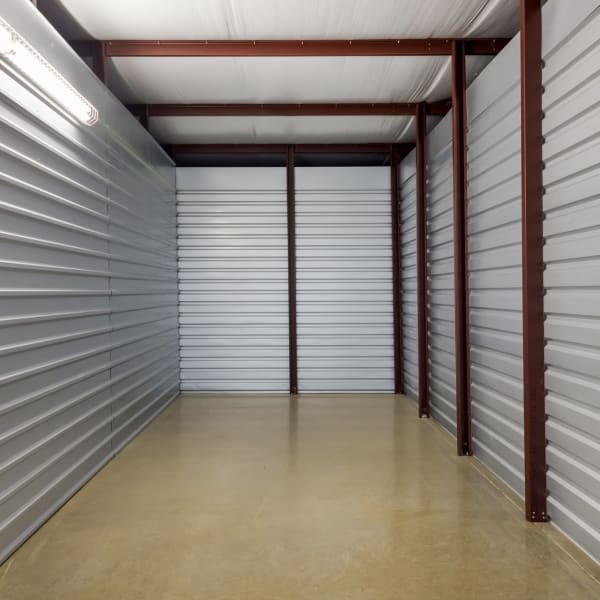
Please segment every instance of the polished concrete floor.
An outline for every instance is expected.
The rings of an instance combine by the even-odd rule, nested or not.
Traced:
[[[0,599],[5,600],[161,599],[255,600],[542,599],[571,600],[600,598],[600,586],[576,552],[573,556],[551,526],[526,524],[517,505],[471,459],[455,457],[453,440],[432,421],[416,419],[414,403],[400,396],[316,396],[297,397],[183,396],[173,404],[0,568]]]

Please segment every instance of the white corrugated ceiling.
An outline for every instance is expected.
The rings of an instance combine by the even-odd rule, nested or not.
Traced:
[[[55,15],[50,8],[45,11],[67,36],[82,37],[75,31],[82,28],[95,39],[340,39],[452,37],[511,37],[518,29],[518,0],[184,0],[45,0],[56,5]],[[118,57],[108,60],[107,83],[125,103],[232,103],[391,102],[435,101],[450,97],[450,60],[446,57],[285,57],[204,58]],[[262,117],[243,118],[167,117],[151,118],[151,131],[164,143],[201,142],[379,142],[404,141],[413,134],[409,118],[384,116],[380,117]],[[468,77],[471,81],[490,59],[486,57],[468,57]]]
[[[408,142],[415,138],[410,127],[412,117],[394,116],[333,117],[327,116],[279,116],[277,117],[153,117],[150,130],[158,140],[168,140],[171,144],[205,143],[324,143],[323,131],[327,131],[326,143],[344,143],[350,140],[354,143],[369,143],[373,141],[400,142]]]
[[[124,101],[131,103],[237,103],[367,102],[410,102],[443,100],[451,96],[450,57],[381,57],[245,57],[241,58],[219,57],[120,57],[112,59],[108,83]],[[487,56],[472,56],[467,59],[470,73],[480,72],[489,60]]]
[[[446,37],[501,37],[512,36],[518,28],[518,0],[59,0],[60,3],[91,36],[97,39],[320,39]]]

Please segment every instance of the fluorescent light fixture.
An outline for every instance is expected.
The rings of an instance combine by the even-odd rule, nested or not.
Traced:
[[[0,58],[8,63],[31,81],[47,96],[53,100],[78,120],[87,125],[92,125],[98,121],[98,113],[95,107],[89,102],[34,48],[0,16]]]

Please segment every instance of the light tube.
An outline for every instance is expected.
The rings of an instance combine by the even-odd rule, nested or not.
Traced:
[[[92,125],[98,121],[98,113],[95,107],[89,102],[37,51],[0,16],[0,59],[6,61],[32,82],[47,96],[52,99],[83,124]]]

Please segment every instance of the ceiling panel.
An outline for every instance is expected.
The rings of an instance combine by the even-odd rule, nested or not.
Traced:
[[[341,39],[373,37],[416,37],[513,36],[518,28],[519,0],[220,0],[38,0],[45,13],[54,18],[67,34],[78,24],[92,36],[98,39],[305,39],[316,38]]]
[[[125,103],[246,103],[359,102],[409,102],[442,100],[450,97],[450,59],[446,57],[310,57],[276,58],[252,57],[239,58],[219,57],[123,57],[111,59],[107,69],[108,85]],[[490,57],[468,57],[469,80],[473,78],[489,61]]]
[[[111,59],[108,84],[126,102],[166,103],[223,102],[295,102],[318,101],[326,102],[361,101],[410,101],[419,100],[431,94],[440,73],[449,62],[449,57],[294,57],[290,58],[250,57],[239,58],[221,57],[125,57]]]
[[[38,0],[38,5],[66,37],[80,38],[83,30],[97,39],[330,39],[512,36],[518,29],[520,0],[143,0]],[[449,57],[119,57],[106,60],[107,84],[124,103],[299,103],[322,102],[412,102],[445,100],[451,95]],[[397,142],[414,140],[414,128],[410,118],[394,116],[363,117],[164,117],[151,119],[151,130],[163,143],[326,142]],[[466,60],[469,83],[492,58],[471,56]]]
[[[203,143],[331,143],[407,142],[414,138],[412,117],[384,116],[350,117],[327,117],[153,117],[150,121],[150,131],[160,142],[170,144]]]

